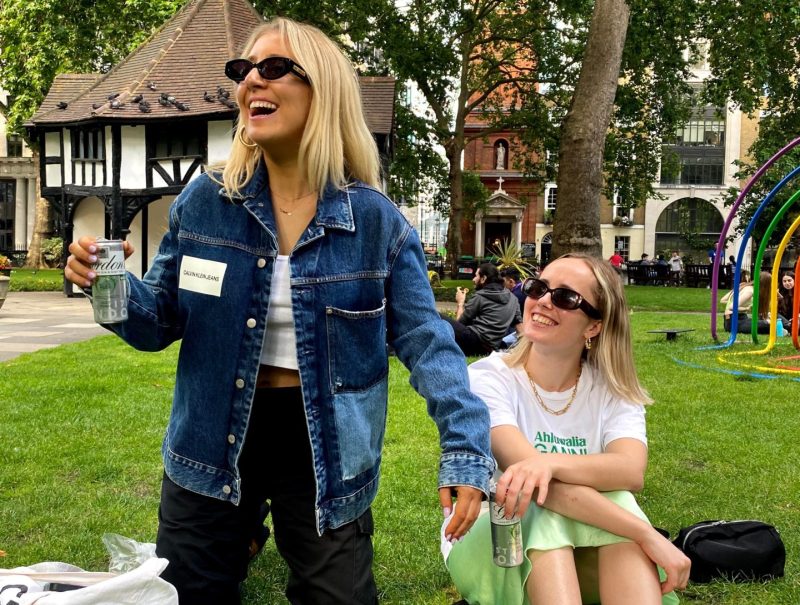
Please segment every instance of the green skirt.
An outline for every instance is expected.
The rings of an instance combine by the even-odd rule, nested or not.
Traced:
[[[531,570],[531,562],[526,555],[522,564],[516,567],[506,568],[495,565],[492,559],[491,531],[489,513],[481,515],[465,538],[453,546],[446,563],[455,585],[464,599],[471,605],[531,605],[524,588]],[[566,547],[596,547],[629,541],[629,540],[593,526],[576,521],[531,503],[522,523],[523,548],[526,553],[531,549],[543,551]],[[628,511],[647,521],[631,493],[626,491],[604,492],[607,498]],[[675,592],[663,596],[662,605],[677,605],[679,601]],[[664,572],[659,568],[661,580],[665,578]]]

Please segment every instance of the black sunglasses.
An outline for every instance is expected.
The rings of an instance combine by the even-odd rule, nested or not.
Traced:
[[[583,296],[571,289],[562,287],[551,289],[546,282],[535,278],[528,278],[523,282],[522,291],[526,296],[536,300],[542,298],[545,294],[550,293],[553,305],[564,310],[571,310],[580,309],[588,316],[593,319],[598,320],[602,319],[601,313],[583,298]]]
[[[284,76],[289,73],[292,73],[310,85],[310,80],[302,67],[290,59],[278,56],[265,58],[256,64],[247,59],[241,58],[228,61],[225,66],[225,75],[236,83],[242,82],[251,70],[255,68],[260,76],[264,79],[269,80],[276,80]]]

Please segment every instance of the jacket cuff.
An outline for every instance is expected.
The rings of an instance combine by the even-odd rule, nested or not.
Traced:
[[[439,470],[439,488],[444,487],[468,486],[481,490],[488,499],[489,491],[489,483],[495,469],[495,463],[493,459],[466,452],[454,452],[441,455]]]

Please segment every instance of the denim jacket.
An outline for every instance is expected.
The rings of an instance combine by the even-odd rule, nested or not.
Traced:
[[[439,486],[469,485],[486,492],[494,466],[489,444],[489,416],[485,404],[470,392],[465,361],[453,339],[451,328],[438,316],[428,282],[422,248],[413,228],[385,196],[368,186],[355,182],[342,191],[329,186],[320,198],[316,214],[290,254],[291,290],[300,380],[315,470],[317,527],[319,532],[351,522],[367,509],[376,495],[387,411],[388,383],[387,340],[410,372],[410,383],[424,398],[440,433]],[[151,267],[142,280],[128,273],[131,296],[128,321],[111,328],[136,349],[156,351],[182,338],[171,416],[162,448],[167,475],[183,488],[237,504],[241,498],[238,462],[248,424],[264,340],[277,240],[266,170],[262,163],[238,199],[231,200],[207,174],[192,181],[170,207],[169,227]]]

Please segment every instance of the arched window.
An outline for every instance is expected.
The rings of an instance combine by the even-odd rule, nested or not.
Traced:
[[[694,257],[696,261],[701,262],[705,259],[708,248],[714,247],[718,239],[724,223],[723,218],[718,209],[710,202],[696,198],[683,198],[674,202],[663,210],[656,223],[656,230],[655,252],[668,254],[673,250],[678,250],[684,255],[688,254]]]

